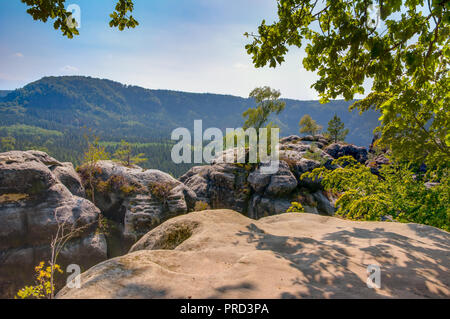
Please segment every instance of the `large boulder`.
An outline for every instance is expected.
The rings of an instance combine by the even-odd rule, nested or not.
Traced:
[[[248,208],[248,203],[251,193],[251,187],[247,180],[249,172],[245,165],[241,165],[222,163],[209,166],[194,167],[181,177],[180,181],[195,192],[198,200],[208,203],[211,207],[218,208],[229,208],[245,213]]]
[[[284,198],[275,198],[265,197],[261,195],[255,194],[251,198],[248,211],[247,216],[253,219],[259,219],[264,217],[286,213],[286,211],[290,208],[291,204],[291,200]]]
[[[72,163],[62,163],[61,165],[53,166],[52,171],[58,180],[67,187],[72,194],[81,197],[85,197],[85,190],[82,184],[81,180],[79,176],[75,170]]]
[[[84,195],[84,191],[71,165],[61,163],[43,152],[31,151],[25,152],[13,151],[0,154],[0,297],[12,297],[24,284],[34,284],[34,268],[39,262],[49,260],[51,250],[49,245],[52,239],[56,234],[58,226],[64,224],[66,231],[76,228],[83,230],[78,233],[66,244],[57,261],[60,265],[78,264],[82,269],[86,269],[95,264],[107,258],[106,242],[104,236],[97,232],[100,210],[89,201],[79,196]]]
[[[356,160],[361,163],[365,164],[368,158],[368,153],[367,149],[363,147],[359,147],[352,144],[334,143],[325,148],[324,151],[335,159],[345,156],[352,156]]]
[[[92,199],[106,218],[116,223],[121,237],[117,240],[123,246],[117,254],[121,251],[126,250],[142,236],[152,229],[168,219],[193,210],[197,196],[192,190],[168,174],[154,169],[145,170],[137,166],[128,167],[113,161],[99,161],[95,167],[94,195]],[[86,186],[90,183],[86,182],[86,167],[80,167],[80,174],[84,178]]]
[[[280,138],[280,143],[284,144],[285,143],[298,143],[300,142],[308,144],[314,144],[321,149],[325,147],[332,142],[330,140],[322,135],[314,135],[316,136],[309,135],[300,137],[295,135],[290,135],[292,136],[285,137],[281,139]]]
[[[261,170],[267,165],[262,165],[250,174],[249,173],[248,181],[256,193],[262,193],[262,192],[268,196],[277,197],[289,194],[297,187],[297,181],[294,175],[291,171],[288,165],[285,161],[280,161],[278,171],[273,174],[265,174]]]
[[[323,191],[320,181],[313,181],[306,179],[301,179],[302,174],[324,165],[331,165],[333,158],[321,149],[302,141],[301,137],[291,136],[280,140],[280,159],[277,172],[268,174],[266,169],[271,163],[250,164],[238,163],[225,163],[226,156],[234,157],[237,162],[240,154],[248,162],[248,150],[241,152],[236,149],[229,149],[218,155],[211,165],[194,167],[181,177],[180,181],[196,193],[197,199],[208,203],[211,208],[217,209],[224,208],[234,210],[256,219],[273,214],[285,213],[290,206],[292,202],[301,202],[309,212],[328,214],[334,214],[334,206],[330,203],[333,199]]]
[[[450,257],[447,250],[450,245],[450,233],[428,226],[385,222],[356,222],[330,217],[307,214],[285,214],[264,218],[256,221],[229,210],[218,210],[192,213],[169,220],[150,232],[134,245],[128,254],[99,264],[81,275],[81,289],[64,288],[56,297],[65,299],[114,298],[172,298],[183,299],[212,298],[257,299],[286,298],[450,298]],[[368,265],[379,265],[381,272],[381,286],[379,290],[367,287]]]

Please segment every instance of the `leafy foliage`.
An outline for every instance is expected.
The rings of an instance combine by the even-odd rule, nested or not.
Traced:
[[[145,155],[142,153],[140,153],[134,156],[132,154],[132,148],[131,144],[123,140],[122,140],[116,152],[114,153],[113,158],[114,159],[118,161],[124,165],[128,167],[139,164],[143,162],[145,162],[149,159],[142,157]]]
[[[305,211],[301,203],[297,202],[293,202],[292,201],[291,206],[286,212],[287,213],[301,213],[305,212]]]
[[[317,72],[319,78],[313,85],[322,98],[322,103],[342,95],[347,100],[353,99],[355,94],[365,94],[363,85],[368,79],[372,80],[371,92],[362,100],[355,102],[352,107],[364,112],[370,109],[382,112],[380,131],[381,135],[380,144],[390,147],[397,158],[413,162],[425,162],[430,165],[448,166],[450,155],[450,93],[449,67],[450,55],[450,1],[405,1],[325,0],[321,1],[299,0],[279,0],[278,5],[278,21],[268,26],[263,19],[257,34],[245,34],[253,38],[253,42],[246,46],[247,52],[252,56],[255,67],[261,67],[267,64],[274,68],[283,62],[289,46],[305,46],[306,56],[303,60],[304,69]],[[380,27],[374,29],[368,16],[369,7],[374,4],[380,7]]]
[[[326,136],[333,140],[336,144],[339,141],[344,141],[349,132],[349,130],[348,129],[344,129],[345,125],[344,124],[339,117],[335,114],[333,118],[329,121]]]
[[[85,135],[88,144],[88,148],[84,154],[84,164],[91,166],[95,165],[98,161],[103,160],[107,160],[111,157],[110,156],[105,150],[104,146],[100,145],[99,138],[93,134],[92,137]]]
[[[308,134],[313,135],[313,136],[317,134],[321,131],[323,127],[317,124],[317,122],[311,118],[311,116],[307,114],[305,114],[301,119],[299,123],[300,129],[300,133],[303,134],[307,133]]]
[[[171,192],[173,188],[173,186],[167,183],[159,182],[155,182],[150,185],[149,186],[148,188],[151,194],[153,195],[164,204],[167,204],[167,202],[171,194]]]
[[[102,180],[95,175],[95,183],[93,184],[95,191],[105,194],[113,193],[120,194],[125,197],[131,195],[129,194],[140,192],[144,190],[143,186],[136,183],[132,183],[128,182],[126,178],[120,175],[113,175],[105,181]]]
[[[91,198],[93,203],[95,204],[95,176],[99,171],[100,169],[97,164],[99,160],[105,160],[109,159],[109,154],[105,151],[105,147],[99,144],[99,138],[94,135],[90,138],[87,134],[85,137],[88,145],[88,149],[84,152],[83,170],[85,177],[86,183],[86,192]]]
[[[10,151],[14,149],[15,147],[16,141],[14,137],[8,136],[6,137],[0,138],[0,140],[1,148],[5,150],[6,151]]]
[[[313,160],[318,162],[322,165],[326,165],[325,164],[327,161],[327,159],[322,156],[322,151],[317,147],[315,143],[312,143],[310,148],[303,154],[303,158]]]
[[[387,216],[391,216],[395,220],[402,222],[413,222],[438,227],[450,231],[450,184],[448,168],[438,171],[430,172],[426,175],[415,174],[406,164],[394,164],[382,166],[379,177],[371,173],[370,168],[359,163],[350,156],[346,156],[332,162],[340,167],[332,171],[324,167],[318,168],[309,173],[302,174],[301,178],[319,179],[326,190],[340,193],[336,206],[338,215],[354,220],[381,220]],[[426,182],[439,182],[431,187]]]
[[[127,16],[128,11],[131,13],[134,9],[134,4],[132,0],[119,0],[115,6],[115,10],[110,16],[112,20],[109,22],[110,27],[118,27],[121,32],[126,28],[134,28],[139,25],[138,21],[134,19],[132,15]]]
[[[73,38],[74,35],[79,35],[79,33],[76,20],[72,16],[72,12],[66,10],[65,6],[66,0],[20,0],[28,6],[27,13],[31,15],[34,20],[39,20],[45,23],[50,19],[55,20],[53,26],[55,30],[61,30],[62,34],[68,38]],[[109,23],[110,27],[117,27],[121,31],[127,28],[133,28],[140,24],[134,19],[132,15],[128,16],[128,12],[132,12],[134,8],[133,0],[118,0],[118,1],[112,14],[110,14],[111,20]]]
[[[54,293],[54,287],[51,282],[52,274],[52,267],[50,266],[45,267],[45,263],[40,261],[40,264],[35,267],[36,277],[36,286],[26,286],[18,291],[17,295],[14,299],[45,299],[43,298],[51,299]],[[63,272],[59,265],[55,264],[53,267],[54,272],[62,274]]]
[[[197,201],[195,204],[194,211],[196,212],[208,210],[210,209],[210,207],[207,202],[201,201]]]
[[[279,100],[281,94],[280,92],[269,87],[266,86],[264,87],[255,88],[249,95],[250,98],[254,98],[257,104],[255,108],[250,108],[242,114],[244,118],[246,118],[243,128],[246,129],[252,127],[256,129],[257,131],[265,125],[269,126],[273,126],[272,122],[268,123],[270,115],[274,113],[278,115],[284,110],[286,103]]]

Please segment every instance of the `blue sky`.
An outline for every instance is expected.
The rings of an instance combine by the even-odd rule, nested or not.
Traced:
[[[109,79],[153,89],[168,89],[195,92],[219,93],[246,96],[256,86],[268,85],[281,90],[283,97],[303,99],[317,99],[317,94],[310,87],[316,78],[314,74],[303,69],[301,65],[302,50],[291,49],[284,65],[275,69],[266,68],[256,69],[252,66],[251,59],[246,53],[244,46],[248,41],[242,34],[247,31],[255,31],[262,19],[272,22],[276,16],[276,0],[135,0],[135,17],[140,23],[138,28],[121,32],[108,26],[109,14],[113,9],[115,0],[68,0],[67,4],[78,4],[81,9],[81,23],[80,36],[70,39],[64,38],[59,31],[54,30],[51,23],[36,22],[26,12],[26,6],[18,0],[0,0],[0,84],[0,89],[15,89],[44,76],[57,75],[84,75]]]

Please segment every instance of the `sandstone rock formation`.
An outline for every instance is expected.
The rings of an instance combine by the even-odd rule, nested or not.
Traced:
[[[81,275],[82,287],[78,289],[65,288],[58,294],[59,298],[232,298],[240,299],[258,298],[450,298],[450,255],[450,233],[424,225],[380,222],[355,222],[331,217],[308,214],[286,214],[268,217],[255,221],[228,209],[193,213],[171,219],[150,232],[134,245],[129,254],[98,264]],[[367,288],[367,266],[380,265],[381,275],[381,289]]]
[[[331,203],[335,199],[323,191],[320,182],[300,179],[301,175],[323,165],[331,166],[333,158],[325,152],[309,143],[304,142],[304,138],[296,136],[290,136],[280,140],[280,160],[278,172],[271,174],[264,174],[262,168],[268,164],[253,165],[245,164],[229,164],[219,160],[224,158],[230,152],[234,152],[236,159],[239,155],[237,149],[227,150],[208,166],[201,166],[193,168],[179,179],[197,194],[197,199],[208,203],[213,208],[223,208],[235,210],[255,219],[271,215],[284,213],[291,206],[291,202],[301,202],[307,212],[334,215],[334,208]],[[323,137],[319,140],[325,143]],[[307,156],[311,153],[315,156]]]
[[[336,159],[345,156],[351,156],[355,158],[359,162],[365,164],[368,158],[368,153],[367,149],[363,147],[359,147],[351,144],[333,143],[325,148],[324,151],[331,156]]]
[[[325,137],[322,135],[314,135],[316,136],[309,135],[300,137],[295,135],[292,135],[281,139],[279,142],[283,144],[287,142],[296,142],[300,141],[309,144],[315,143],[318,147],[322,149],[323,148],[329,144],[330,144],[330,140]]]
[[[62,184],[66,186],[73,195],[81,197],[85,197],[85,190],[82,184],[79,176],[76,172],[74,168],[72,163],[61,163],[61,165],[56,165],[51,168],[54,175]]]
[[[164,221],[172,217],[187,213],[195,207],[196,197],[194,192],[168,174],[155,169],[145,170],[137,166],[126,167],[116,162],[110,161],[99,161],[97,167],[95,193],[95,203],[100,209],[105,217],[116,222],[119,228],[121,238],[117,238],[126,250],[142,236],[155,227],[159,225]],[[83,176],[83,168],[80,172]]]
[[[61,163],[43,152],[33,151],[23,152],[13,151],[0,154],[0,297],[11,297],[26,284],[34,284],[34,267],[41,261],[49,261],[51,239],[55,236],[59,223],[65,222],[67,228],[85,226],[82,232],[67,243],[66,247],[61,253],[58,263],[62,265],[77,264],[86,269],[107,258],[105,237],[97,233],[99,210],[89,201],[80,197],[84,192],[79,179],[71,164]]]

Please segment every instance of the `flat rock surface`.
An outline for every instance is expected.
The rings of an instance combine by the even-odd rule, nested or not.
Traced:
[[[256,221],[230,210],[216,210],[193,213],[177,217],[162,224],[147,234],[133,246],[129,254],[100,263],[82,274],[82,289],[64,289],[57,295],[61,298],[321,298],[450,298],[450,234],[432,227],[414,224],[405,224],[386,222],[355,222],[332,217],[309,214],[285,214],[267,217]],[[371,289],[367,287],[367,267],[372,264],[380,265],[381,272],[381,289]]]

